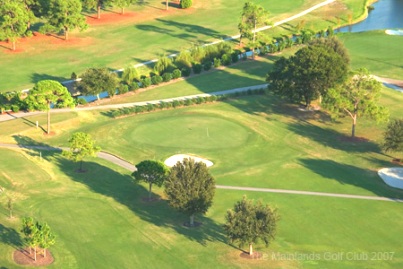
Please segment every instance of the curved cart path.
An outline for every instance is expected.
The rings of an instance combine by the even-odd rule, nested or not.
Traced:
[[[366,200],[387,201],[403,203],[403,199],[399,199],[386,197],[345,194],[332,193],[318,192],[304,191],[294,190],[280,189],[260,188],[250,187],[232,186],[216,185],[217,189],[233,190],[242,191],[252,191],[259,192],[278,193],[300,195],[318,196],[339,198],[356,199]],[[108,161],[124,168],[132,172],[136,169],[134,165],[116,156],[106,152],[99,152],[97,156]],[[10,148],[35,149],[46,150],[61,151],[66,148],[53,147],[47,146],[34,146],[24,145],[10,144],[0,143],[0,147],[5,148]]]

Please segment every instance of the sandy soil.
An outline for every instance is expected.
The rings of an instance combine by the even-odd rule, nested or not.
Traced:
[[[396,188],[403,189],[403,168],[397,167],[394,167],[390,168],[385,168],[378,170],[378,174],[386,184],[392,187]]]
[[[188,158],[194,159],[197,162],[201,162],[205,163],[207,167],[211,167],[213,164],[214,163],[206,159],[200,157],[184,154],[176,154],[178,155],[174,155],[165,160],[165,164],[170,167],[174,166],[179,160],[180,163],[183,159]]]

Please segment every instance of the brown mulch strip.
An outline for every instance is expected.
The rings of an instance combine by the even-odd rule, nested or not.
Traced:
[[[37,266],[41,266],[48,265],[53,263],[54,259],[50,251],[46,249],[46,257],[44,257],[42,253],[40,255],[37,250],[37,259],[35,262],[34,257],[34,251],[32,250],[30,255],[29,250],[25,249],[18,249],[14,251],[13,256],[14,261],[18,264],[22,265]]]

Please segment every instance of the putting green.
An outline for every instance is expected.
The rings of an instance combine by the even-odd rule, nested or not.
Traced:
[[[161,118],[141,124],[135,128],[131,134],[132,138],[139,143],[148,144],[165,147],[193,148],[202,149],[214,149],[238,147],[244,144],[248,138],[249,134],[247,129],[241,125],[226,119],[216,117],[191,114],[193,115],[179,115],[173,118]]]

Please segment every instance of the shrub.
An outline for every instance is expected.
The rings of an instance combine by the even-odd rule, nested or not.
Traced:
[[[179,106],[180,106],[180,102],[178,100],[174,100],[172,103],[172,107],[175,108]]]
[[[171,72],[173,69],[174,68],[172,59],[165,56],[165,57],[160,58],[156,64],[155,63],[154,69],[158,74],[162,74],[166,72]]]
[[[205,61],[203,64],[203,69],[206,71],[210,70],[212,66],[212,64],[210,60],[209,61]]]
[[[122,74],[122,81],[129,85],[134,81],[139,79],[139,75],[137,69],[134,67],[128,66],[130,67],[125,68]]]
[[[181,8],[183,9],[190,8],[192,5],[192,0],[181,0],[180,3]]]
[[[147,104],[146,109],[148,112],[155,110],[155,106],[152,104]]]
[[[129,90],[129,89],[128,85],[124,84],[120,84],[118,88],[118,94],[124,94],[128,92]]]
[[[334,31],[332,27],[330,25],[327,30],[327,35],[328,37],[332,37],[334,35]]]
[[[187,99],[184,101],[184,105],[187,106],[189,106],[193,104],[193,100],[191,99]]]
[[[77,74],[74,72],[72,72],[71,77],[72,80],[76,80],[77,78]]]
[[[190,64],[194,61],[193,59],[190,52],[185,50],[183,51],[181,51],[177,57],[176,57],[174,62],[176,67],[179,69],[187,68],[191,68],[192,65]]]
[[[194,74],[200,74],[202,70],[203,66],[199,63],[194,63],[192,67],[193,69]]]
[[[111,112],[112,117],[116,118],[117,117],[121,116],[121,111],[119,110],[115,110]]]
[[[144,112],[144,107],[142,106],[135,106],[135,113],[138,114],[136,113],[140,113]]]
[[[87,103],[86,99],[82,98],[77,98],[76,100],[76,104],[79,105],[83,105],[87,104]]]
[[[217,96],[216,95],[212,95],[208,97],[208,101],[213,102],[217,101]]]
[[[134,91],[134,92],[139,89],[139,85],[138,82],[134,81],[130,84],[130,91]]]
[[[168,81],[172,80],[172,74],[170,73],[164,73],[162,76],[163,82],[170,82]]]
[[[231,61],[234,63],[238,62],[239,58],[240,51],[236,50],[238,51],[233,52],[231,55]]]
[[[221,59],[221,63],[225,66],[227,66],[231,64],[231,55],[229,54],[224,54]]]
[[[183,68],[181,71],[181,73],[184,77],[188,77],[191,73],[191,69],[189,68],[185,68],[187,67]]]
[[[141,80],[141,82],[142,88],[146,88],[150,86],[151,84],[151,79],[148,77],[147,77]]]
[[[11,108],[12,112],[16,112],[15,113],[20,111],[20,107],[19,106],[14,104],[15,105],[11,105]]]
[[[172,79],[176,79],[180,78],[182,74],[181,70],[177,69],[175,69],[174,71],[173,69],[172,75]]]
[[[221,60],[217,58],[214,59],[214,64],[213,64],[216,69],[218,67],[221,66]]]
[[[157,85],[161,83],[163,80],[163,78],[161,76],[157,75],[152,77],[151,76],[151,81],[153,85]]]

